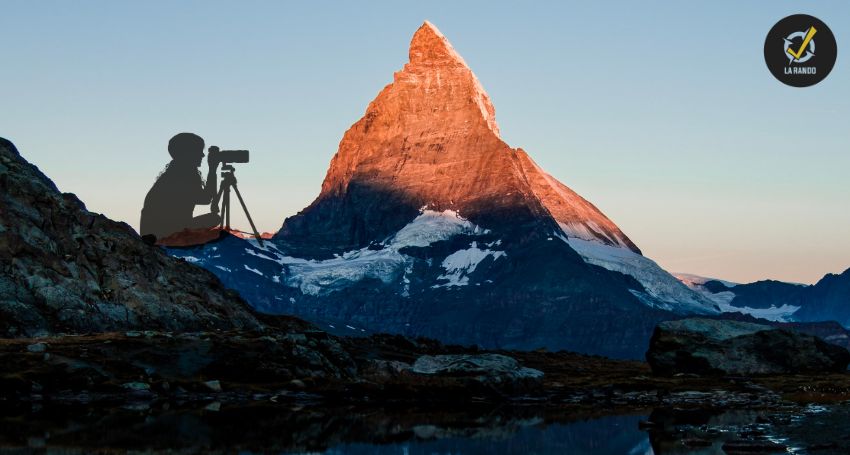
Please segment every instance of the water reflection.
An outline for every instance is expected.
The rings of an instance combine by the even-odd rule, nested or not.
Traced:
[[[509,427],[465,435],[432,426],[414,428],[415,437],[403,442],[379,445],[358,443],[354,444],[341,444],[323,452],[330,455],[401,454],[409,455],[428,454],[573,454],[619,454],[644,455],[653,453],[646,434],[638,430],[638,422],[646,416],[612,416],[568,423],[546,423],[542,421],[517,423]]]
[[[757,429],[758,422],[765,417],[767,411],[741,409],[737,410],[722,410],[661,408],[652,411],[648,420],[656,425],[648,429],[651,443],[656,453],[666,455],[722,455],[727,453],[723,450],[723,444],[740,439],[743,431],[755,436],[758,431],[765,437],[767,432]]]
[[[400,407],[395,409],[327,408],[299,407],[285,408],[265,406],[231,407],[214,404],[201,409],[176,408],[172,405],[126,407],[115,409],[90,409],[82,407],[47,408],[30,411],[3,409],[0,424],[0,453],[89,453],[142,451],[152,453],[179,452],[189,453],[380,454],[624,454],[652,454],[648,435],[638,428],[638,422],[647,419],[648,413],[599,417],[587,411],[566,410],[556,411],[537,408],[499,408],[483,407],[454,411]]]

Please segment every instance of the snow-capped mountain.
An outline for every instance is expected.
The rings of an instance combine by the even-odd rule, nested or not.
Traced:
[[[750,315],[757,318],[780,322],[790,322],[795,320],[792,315],[801,307],[785,302],[777,305],[778,297],[797,292],[799,286],[780,282],[764,282],[764,286],[755,283],[744,285],[727,281],[690,274],[677,273],[673,275],[691,289],[701,294],[715,303],[722,312],[736,312]],[[757,302],[749,301],[745,298],[739,298],[738,294],[749,294],[746,290],[754,286],[760,286],[764,292],[771,295],[765,295]]]
[[[846,327],[850,327],[850,269],[841,274],[828,274],[816,284],[812,285],[766,280],[745,284],[741,284],[689,274],[675,274],[685,285],[715,302],[723,312],[734,312],[748,314],[758,318],[782,322],[813,322],[834,320]]]
[[[684,285],[650,259],[600,210],[543,170],[521,148],[512,148],[501,139],[492,102],[471,70],[436,27],[426,21],[415,33],[410,45],[409,61],[368,106],[365,115],[344,134],[315,202],[285,221],[279,232],[262,248],[254,241],[230,237],[206,246],[169,251],[210,269],[261,310],[297,314],[330,327],[359,331],[382,331],[431,336],[450,342],[506,347],[566,349],[630,357],[641,357],[655,322],[685,314],[714,314],[720,312],[713,299]]]
[[[369,106],[364,116],[345,133],[316,200],[307,209],[287,220],[275,238],[308,254],[315,251],[317,243],[337,252],[352,251],[374,242],[382,242],[423,212],[423,207],[436,212],[451,211],[483,227],[532,226],[566,242],[588,262],[634,277],[646,288],[641,298],[649,305],[671,310],[712,312],[712,302],[687,288],[652,261],[642,256],[637,246],[596,207],[541,169],[523,149],[514,149],[501,140],[492,103],[474,74],[437,28],[427,22],[415,33],[410,46],[410,60]]]

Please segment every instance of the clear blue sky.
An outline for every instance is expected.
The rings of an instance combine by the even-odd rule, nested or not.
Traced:
[[[668,269],[743,281],[768,278],[807,282],[850,267],[850,80],[845,52],[850,48],[850,2],[530,2],[526,6],[513,2],[228,2],[0,1],[0,135],[15,141],[24,156],[45,171],[63,191],[74,192],[93,210],[136,226],[144,195],[168,159],[166,143],[175,132],[191,131],[224,148],[249,148],[253,162],[239,168],[240,186],[261,231],[273,231],[315,197],[343,132],[362,116],[367,104],[407,60],[407,47],[412,34],[426,18],[440,28],[473,69],[494,102],[503,138],[512,146],[525,148],[542,167],[600,207],[651,257]],[[838,39],[838,61],[830,77],[814,87],[799,89],[783,86],[770,75],[763,61],[763,40],[773,23],[795,12],[813,14],[828,24]]]

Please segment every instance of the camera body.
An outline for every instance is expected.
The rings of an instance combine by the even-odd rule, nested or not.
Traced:
[[[237,163],[249,163],[249,150],[221,150],[216,146],[211,146],[208,150],[210,157],[222,164]]]

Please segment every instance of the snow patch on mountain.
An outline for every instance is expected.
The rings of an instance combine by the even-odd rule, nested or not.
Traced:
[[[607,245],[595,241],[572,237],[565,237],[557,236],[565,241],[588,263],[631,276],[641,283],[655,304],[648,300],[641,299],[646,303],[659,308],[676,312],[705,313],[718,313],[719,310],[715,303],[690,289],[659,266],[653,261],[626,248]]]
[[[705,277],[693,274],[685,273],[672,273],[673,276],[690,288],[696,290],[700,289],[701,286],[710,281],[715,281],[720,283],[729,288],[735,287],[739,284],[729,281],[713,278]]]
[[[736,296],[733,289],[740,284],[719,279],[703,277],[698,275],[683,273],[675,273],[674,276],[689,288],[697,292],[716,303],[721,312],[734,312],[752,315],[752,316],[773,321],[786,322],[790,322],[794,320],[792,316],[801,307],[788,304],[784,304],[779,307],[772,305],[768,308],[753,308],[746,306],[739,307],[732,304]],[[715,281],[720,283],[727,287],[730,291],[725,291],[713,293],[703,285],[710,281]]]
[[[557,222],[561,228],[568,237],[578,238],[590,241],[596,241],[601,239],[605,239],[613,245],[617,245],[622,247],[626,247],[625,243],[618,237],[609,235],[593,221],[587,220],[588,221],[564,223],[566,222]]]
[[[461,217],[456,211],[450,210],[439,212],[423,208],[418,216],[391,237],[387,246],[397,250],[406,246],[415,247],[426,247],[435,242],[448,239],[459,234],[470,234],[474,235],[485,234],[490,231],[481,228]]]
[[[479,263],[489,256],[492,256],[494,260],[506,255],[505,251],[493,251],[489,249],[480,249],[474,240],[468,249],[459,250],[446,257],[440,265],[447,271],[437,279],[448,280],[448,283],[433,285],[432,288],[459,286],[466,286],[469,282],[469,275],[475,270]]]
[[[247,270],[257,274],[261,276],[264,276],[262,272],[259,270],[252,268],[247,265],[244,265],[244,268]]]
[[[728,306],[731,306],[731,302],[735,299],[736,295],[734,292],[728,291],[721,292],[717,293],[712,293],[704,289],[696,291],[700,293],[705,297],[711,300],[717,304],[721,311],[728,311],[723,309]]]
[[[243,250],[249,255],[273,262],[286,268],[288,272],[270,278],[275,282],[298,288],[302,293],[317,296],[339,290],[367,279],[375,279],[387,284],[400,280],[403,284],[401,294],[408,297],[410,282],[409,276],[413,271],[413,258],[399,251],[408,247],[427,247],[436,242],[449,239],[459,234],[482,235],[490,232],[465,219],[453,210],[436,211],[423,208],[417,217],[379,245],[346,252],[330,259],[316,260],[293,257],[286,254],[269,241],[260,246],[254,239],[246,239],[252,246]],[[447,274],[440,277],[449,280],[448,286],[454,285],[459,286],[468,283],[468,276],[486,256],[501,257],[504,252],[478,248],[477,243],[472,241],[471,248],[453,253],[442,262]],[[245,269],[264,277],[261,271],[244,265]],[[499,244],[492,242],[488,246]]]
[[[729,304],[722,304],[718,304],[722,312],[737,312],[751,315],[758,318],[766,319],[771,321],[790,322],[794,320],[792,316],[801,307],[788,304],[784,304],[779,307],[772,305],[768,308],[735,307]]]
[[[672,275],[690,289],[717,304],[722,312],[728,312],[725,308],[729,308],[736,295],[731,289],[739,284],[732,282],[690,274],[682,273],[674,273]],[[715,293],[706,288],[704,284],[710,281],[715,281],[720,283],[730,290]]]
[[[368,278],[378,279],[385,283],[389,283],[398,277],[399,269],[403,268],[407,258],[396,251],[387,249],[375,251],[366,248],[358,250],[347,252],[343,256],[321,261],[296,258],[285,256],[281,258],[283,264],[288,265],[289,273],[285,278],[285,284],[292,287],[298,287],[302,293],[314,295],[326,294]]]

